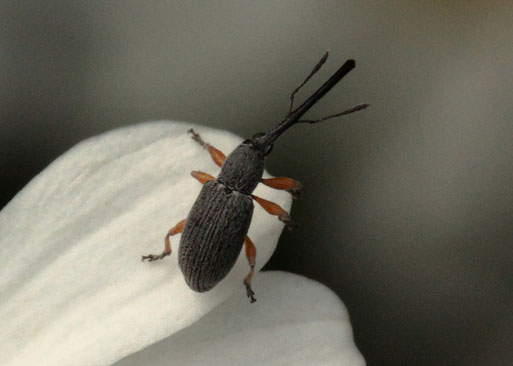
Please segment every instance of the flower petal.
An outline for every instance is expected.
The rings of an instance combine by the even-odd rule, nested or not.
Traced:
[[[177,265],[176,254],[180,237],[171,238],[173,253],[171,257],[154,263],[141,263],[141,255],[161,252],[166,231],[187,214],[202,186],[190,176],[191,170],[201,170],[215,175],[218,169],[205,151],[189,137],[186,131],[193,126],[208,141],[227,154],[242,140],[231,133],[175,122],[154,122],[116,130],[80,143],[55,161],[24,188],[0,213],[0,253],[3,263],[0,269],[0,364],[33,365],[107,365],[190,325],[228,297],[234,290],[246,302],[242,280],[249,269],[243,254],[226,279],[210,292],[203,294],[195,293],[187,287]],[[284,225],[256,206],[249,234],[258,247],[257,268],[269,259]],[[288,193],[260,186],[256,192],[289,210],[292,203]]]
[[[195,324],[149,347],[118,362],[115,366],[155,365],[274,365],[365,365],[365,361],[354,344],[349,317],[343,304],[334,293],[321,284],[297,275],[281,272],[261,272],[255,277],[254,286],[261,294],[256,304],[248,305],[241,296],[234,295]]]

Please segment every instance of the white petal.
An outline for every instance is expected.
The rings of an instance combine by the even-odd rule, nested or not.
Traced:
[[[105,365],[110,364],[191,324],[236,291],[241,300],[247,301],[242,281],[249,268],[243,254],[227,278],[211,291],[204,294],[195,293],[187,287],[178,268],[176,255],[179,237],[172,238],[173,255],[156,263],[141,262],[141,255],[163,251],[163,238],[168,229],[186,216],[202,186],[189,175],[192,170],[201,170],[216,175],[218,169],[204,150],[189,137],[186,131],[193,126],[208,141],[227,154],[242,140],[233,134],[183,123],[155,122],[117,130],[82,142],[59,158],[40,174],[0,212],[0,300],[0,365]],[[283,227],[276,217],[269,215],[256,206],[249,234],[258,249],[257,266],[261,267],[271,255]],[[259,187],[256,193],[280,204],[286,210],[290,209],[291,199],[286,192]]]
[[[257,303],[249,304],[240,296],[233,296],[190,327],[179,332],[119,362],[115,366],[158,365],[343,365],[365,365],[365,361],[354,344],[349,317],[343,304],[333,292],[317,282],[295,275],[282,272],[261,272],[255,278],[253,287],[258,291],[259,297]]]

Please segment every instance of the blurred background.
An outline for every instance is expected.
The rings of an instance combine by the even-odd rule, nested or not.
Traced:
[[[304,198],[295,202],[291,213],[300,226],[295,232],[284,232],[277,250],[266,268],[290,271],[318,280],[333,289],[345,303],[351,316],[356,342],[369,365],[504,365],[513,363],[513,54],[513,3],[506,1],[257,1],[180,2],[176,1],[1,1],[0,6],[0,204],[2,208],[30,179],[78,141],[111,129],[144,121],[166,119],[188,121],[231,131],[245,137],[273,126],[287,113],[289,93],[302,81],[325,51],[330,50],[329,62],[296,97],[300,103],[348,58],[355,58],[358,66],[306,116],[313,118],[335,113],[362,101],[372,104],[368,110],[319,125],[297,125],[278,141],[266,164],[270,174],[296,178],[304,184]]]

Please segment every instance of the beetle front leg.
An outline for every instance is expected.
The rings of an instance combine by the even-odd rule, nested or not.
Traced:
[[[256,301],[255,294],[251,287],[251,281],[253,277],[254,273],[256,254],[256,249],[254,245],[249,236],[246,236],[245,241],[245,250],[247,259],[250,266],[250,271],[245,278],[243,282],[246,288],[247,296],[250,300],[251,304]]]
[[[144,259],[149,259],[150,262],[157,260],[163,259],[165,257],[171,254],[170,237],[171,236],[175,235],[182,232],[186,221],[186,219],[183,219],[177,224],[172,228],[169,230],[165,237],[165,248],[163,252],[159,255],[150,254],[148,255],[142,256],[142,261],[146,260]]]
[[[204,184],[209,181],[212,180],[216,180],[216,178],[209,174],[204,172],[198,171],[192,171],[191,174],[193,177],[201,183]]]
[[[280,190],[286,190],[295,198],[299,198],[301,195],[302,184],[298,181],[290,178],[282,177],[276,177],[274,178],[262,178],[261,183],[272,188]]]
[[[191,138],[195,141],[199,143],[202,147],[206,149],[209,153],[214,162],[220,167],[221,167],[226,159],[226,156],[219,150],[212,146],[208,143],[204,142],[198,133],[196,133],[191,127],[191,129],[187,131],[192,135]]]
[[[285,223],[288,230],[293,230],[296,226],[289,214],[278,205],[276,203],[269,201],[257,196],[253,195],[253,199],[258,203],[259,203],[261,207],[269,213],[269,214],[278,216],[279,220]]]

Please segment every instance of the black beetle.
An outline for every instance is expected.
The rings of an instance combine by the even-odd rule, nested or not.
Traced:
[[[348,60],[311,96],[297,108],[293,109],[294,96],[321,67],[328,58],[327,51],[306,79],[291,93],[289,112],[279,125],[264,133],[259,133],[244,141],[226,158],[223,153],[201,139],[199,135],[191,129],[192,138],[207,149],[215,163],[222,168],[217,178],[203,172],[193,171],[191,175],[204,185],[187,218],[181,221],[169,231],[165,237],[165,248],[161,255],[146,255],[141,259],[157,260],[171,254],[170,236],[183,232],[179,247],[179,266],[189,287],[198,292],[205,292],[211,289],[225,277],[235,264],[244,243],[250,271],[243,282],[251,302],[256,301],[250,283],[254,273],[256,251],[255,246],[247,235],[253,212],[253,200],[260,204],[267,212],[278,217],[290,230],[294,225],[289,215],[279,205],[251,194],[259,182],[276,189],[287,190],[296,198],[301,188],[301,184],[295,180],[283,177],[262,179],[265,158],[271,151],[274,143],[281,134],[294,124],[302,122],[316,123],[366,108],[369,104],[360,104],[345,111],[316,120],[299,120],[303,115],[351,70],[356,66],[354,60]]]

